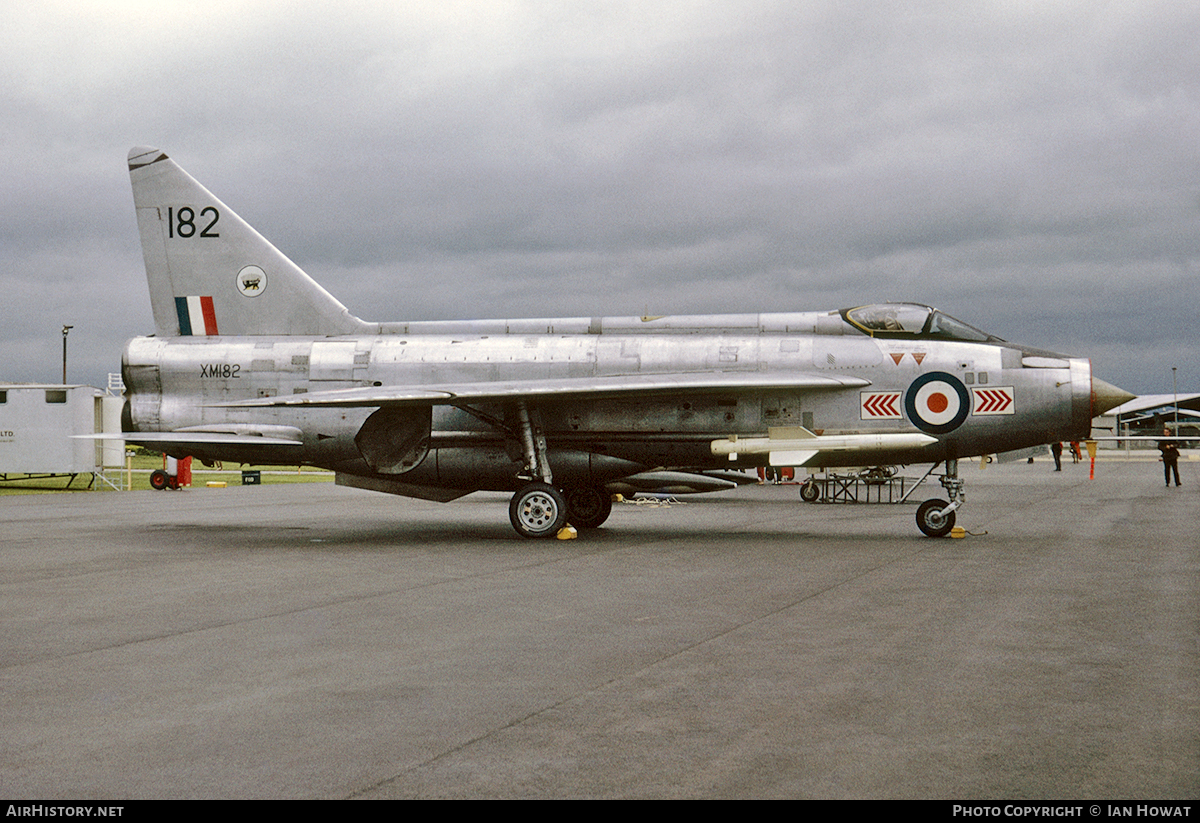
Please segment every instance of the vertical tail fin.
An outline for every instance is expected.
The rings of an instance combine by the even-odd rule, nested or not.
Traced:
[[[337,335],[368,332],[371,326],[351,315],[344,306],[160,150],[138,146],[129,152],[128,162],[155,323],[159,335]]]

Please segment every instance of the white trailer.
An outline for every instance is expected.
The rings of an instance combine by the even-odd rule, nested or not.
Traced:
[[[123,444],[119,441],[100,441],[78,437],[120,429],[119,417],[122,400],[90,386],[74,385],[0,383],[0,479],[12,479],[12,475],[73,475],[96,472],[104,467],[121,467],[124,454]]]

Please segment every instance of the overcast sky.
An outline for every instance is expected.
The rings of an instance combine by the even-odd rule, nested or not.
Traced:
[[[1191,3],[1018,0],[886,3],[814,0],[454,2],[94,2],[6,4],[0,52],[4,176],[0,215],[0,381],[59,381],[62,327],[71,323],[69,381],[99,384],[118,369],[124,339],[153,331],[125,159],[131,145],[160,147],[364,320],[816,310],[887,300],[923,301],[1004,338],[1091,358],[1098,375],[1137,393],[1170,392],[1173,365],[1182,390],[1200,390],[1200,6]]]

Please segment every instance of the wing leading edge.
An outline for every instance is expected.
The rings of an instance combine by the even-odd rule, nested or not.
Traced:
[[[161,450],[169,453],[210,450],[216,447],[247,447],[257,449],[280,447],[303,446],[302,431],[296,427],[274,425],[262,426],[233,425],[219,426],[209,427],[191,427],[174,431],[160,432],[117,432],[73,436],[80,439],[107,440],[118,440]]]

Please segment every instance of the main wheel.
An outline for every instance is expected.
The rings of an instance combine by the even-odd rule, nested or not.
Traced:
[[[170,479],[168,474],[164,471],[160,469],[152,472],[150,476],[150,483],[153,489],[158,490],[163,490],[168,487]]]
[[[801,499],[806,502],[815,502],[821,497],[821,490],[817,483],[809,480],[801,485],[800,492]]]
[[[564,493],[568,512],[567,521],[575,527],[589,529],[598,527],[608,519],[612,510],[612,502],[611,495],[601,488],[589,487],[567,488]]]
[[[937,499],[929,499],[919,505],[916,515],[917,525],[924,534],[930,537],[943,537],[949,534],[955,523],[955,512],[951,511],[948,515],[943,516],[939,513],[949,504],[944,501]]]
[[[563,496],[557,489],[543,482],[532,482],[521,488],[513,497],[510,503],[510,521],[518,533],[527,538],[554,537],[566,523],[567,505]]]

